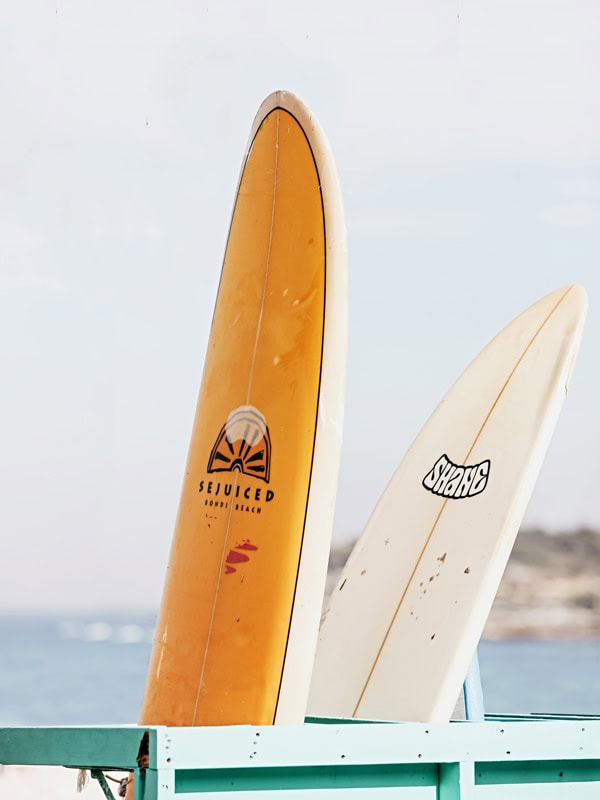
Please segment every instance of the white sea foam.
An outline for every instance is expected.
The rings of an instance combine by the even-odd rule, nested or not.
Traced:
[[[134,644],[147,641],[147,631],[141,625],[135,624],[125,624],[116,626],[114,638],[117,644]]]
[[[152,642],[154,632],[152,627],[136,623],[118,623],[99,620],[93,621],[86,621],[66,619],[57,623],[57,631],[60,638],[89,642],[112,642],[116,644],[136,644]]]
[[[97,621],[83,625],[83,634],[82,638],[88,641],[101,642],[110,640],[113,636],[113,627],[109,622]]]

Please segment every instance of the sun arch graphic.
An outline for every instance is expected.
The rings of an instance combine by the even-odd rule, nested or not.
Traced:
[[[239,471],[244,474],[269,482],[271,455],[271,444],[269,431],[264,417],[260,411],[252,406],[241,406],[230,413],[217,438],[210,455],[207,469],[208,473]]]

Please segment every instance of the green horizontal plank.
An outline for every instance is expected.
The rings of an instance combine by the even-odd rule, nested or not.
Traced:
[[[550,721],[555,722],[566,721],[583,721],[600,722],[600,716],[593,714],[560,714],[538,713],[532,713],[530,714],[486,714],[485,719],[486,722],[501,722],[505,721],[512,722],[541,722]]]
[[[574,714],[540,713],[533,712],[526,714],[494,713],[485,715],[485,722],[502,722],[506,721],[519,722],[564,721],[577,721],[581,720],[600,721],[600,714]],[[305,723],[313,724],[334,725],[354,725],[377,724],[402,725],[414,725],[415,723],[399,720],[395,721],[385,720],[366,719],[335,717],[306,716]],[[467,720],[458,719],[449,721],[451,725],[463,725]]]
[[[175,793],[206,792],[257,791],[319,789],[437,786],[438,772],[437,765],[428,764],[420,765],[399,765],[378,765],[327,767],[305,767],[275,768],[253,767],[233,769],[197,770],[180,770],[175,773]]]
[[[475,765],[475,785],[560,783],[591,782],[600,782],[600,759],[559,761],[514,761],[480,762]]]
[[[517,723],[467,722],[459,724],[350,724],[333,725],[310,724],[298,726],[238,726],[207,728],[167,728],[159,739],[156,767],[169,766],[176,769],[200,769],[233,768],[244,766],[285,767],[384,764],[458,763],[467,761],[587,759],[600,758],[600,721],[560,721],[543,723],[530,721]]]
[[[400,722],[372,720],[367,719],[363,720],[354,718],[307,716],[305,719],[305,723],[310,724],[335,725],[357,725],[380,724],[388,724],[392,725],[397,724],[405,724]]]
[[[109,769],[118,769],[131,770],[137,768],[137,757],[143,732],[142,728],[130,727],[44,727],[27,728],[16,727],[14,728],[0,728],[0,763],[20,765],[57,765]],[[156,730],[150,730],[151,752],[156,750],[155,742]]]

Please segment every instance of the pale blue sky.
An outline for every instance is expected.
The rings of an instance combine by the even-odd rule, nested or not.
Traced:
[[[21,1],[0,10],[0,217],[1,521],[4,550],[0,608],[130,605],[155,606],[159,600],[236,182],[252,120],[263,98],[277,87],[294,91],[313,109],[330,139],[344,190],[350,253],[350,328],[346,420],[334,540],[342,541],[359,533],[398,462],[443,394],[487,341],[531,302],[563,285],[579,281],[589,290],[590,313],[571,390],[524,521],[553,529],[584,524],[600,526],[600,493],[597,488],[600,315],[600,4],[578,0],[341,2],[211,2]]]

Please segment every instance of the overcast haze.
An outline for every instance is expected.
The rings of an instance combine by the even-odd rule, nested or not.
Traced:
[[[334,541],[357,536],[406,449],[447,389],[488,340],[524,308],[557,287],[578,281],[589,291],[590,309],[580,356],[564,409],[524,522],[550,529],[600,524],[598,479],[600,358],[600,6],[595,0],[454,2],[304,2],[293,7],[271,2],[20,2],[0,10],[0,361],[2,392],[0,519],[3,543],[0,609],[158,605],[236,184],[252,119],[265,96],[275,89],[291,89],[314,110],[331,142],[343,185],[350,253],[350,327],[346,417]]]

